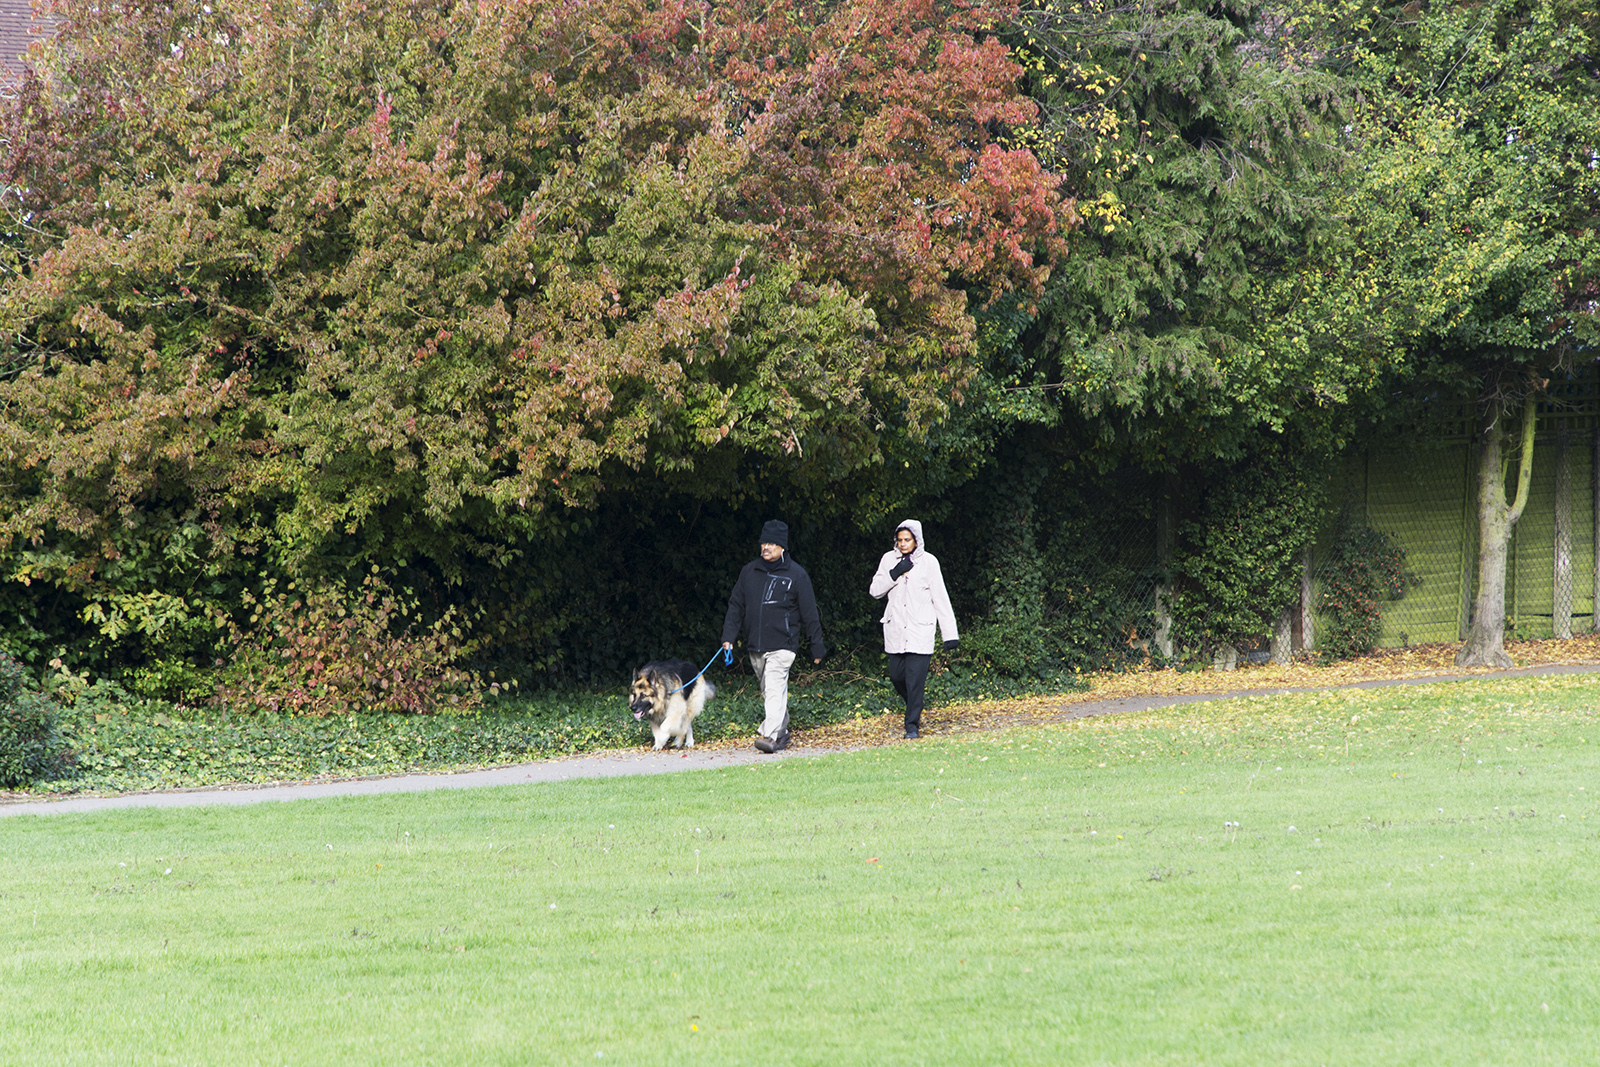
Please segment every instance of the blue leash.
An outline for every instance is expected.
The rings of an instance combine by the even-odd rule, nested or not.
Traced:
[[[723,657],[725,665],[731,666],[732,660],[732,649],[719,648],[695,676],[676,689],[670,691],[667,695],[672,695],[686,688],[700,678],[716,659],[719,652]]]

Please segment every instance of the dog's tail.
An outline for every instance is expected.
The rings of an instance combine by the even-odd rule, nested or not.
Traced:
[[[706,702],[715,696],[716,689],[713,683],[702,675],[685,692],[685,698],[692,714],[698,715],[703,708]]]

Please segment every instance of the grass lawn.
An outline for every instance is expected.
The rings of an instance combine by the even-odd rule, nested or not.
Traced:
[[[0,1064],[1272,1064],[1567,1064],[1589,1062],[1600,1045],[1600,681],[1566,677],[1258,698],[677,775],[263,805],[6,818],[0,895],[6,945],[0,977]]]

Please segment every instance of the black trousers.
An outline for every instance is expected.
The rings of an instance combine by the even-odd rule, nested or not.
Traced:
[[[931,662],[931,654],[901,653],[888,653],[888,670],[890,679],[897,693],[906,702],[905,725],[910,726],[919,725],[924,703],[925,685]]]

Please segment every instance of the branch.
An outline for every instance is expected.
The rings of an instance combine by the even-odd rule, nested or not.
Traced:
[[[1521,444],[1522,452],[1520,457],[1517,488],[1514,501],[1507,515],[1507,526],[1513,526],[1519,519],[1527,502],[1531,477],[1533,451],[1537,417],[1538,395],[1531,390],[1525,400]]]

